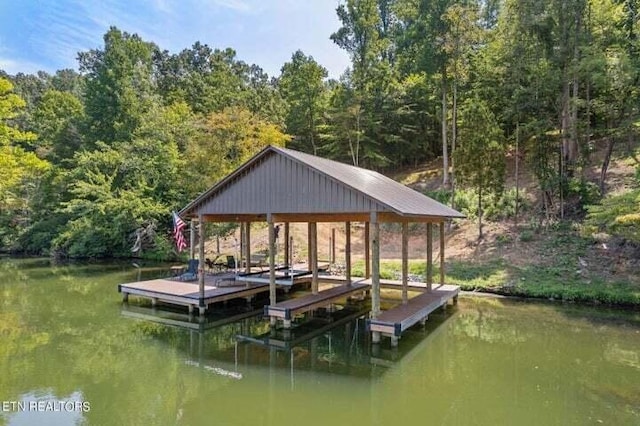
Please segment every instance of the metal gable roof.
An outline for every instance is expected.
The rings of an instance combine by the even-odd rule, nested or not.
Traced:
[[[399,214],[403,215],[428,216],[454,218],[464,218],[463,214],[437,201],[377,172],[285,148],[274,147],[274,149],[309,166],[358,191],[365,194]]]
[[[225,213],[286,213],[304,211],[305,207],[288,205],[296,201],[289,198],[283,198],[281,189],[283,180],[287,181],[309,176],[309,185],[314,185],[314,188],[303,187],[300,191],[318,198],[319,203],[311,206],[309,212],[319,212],[335,213],[340,206],[340,197],[336,200],[336,190],[352,199],[356,196],[361,199],[356,204],[378,211],[392,211],[400,215],[414,217],[432,217],[463,218],[462,214],[377,172],[322,158],[290,149],[268,146],[236,170],[187,205],[180,214],[197,214],[202,209],[208,209],[215,205],[215,198],[227,200],[236,196],[246,198],[247,188],[260,185],[261,191],[272,191],[274,194],[267,194],[266,200],[280,199],[284,210],[274,211],[274,204],[267,201],[267,205],[259,205],[257,197],[239,203],[243,211],[228,211]],[[277,161],[280,170],[273,171],[274,165],[270,165],[271,171],[266,171],[261,168],[273,156],[284,157],[292,161]],[[298,182],[285,182],[293,193],[298,190]],[[246,181],[251,178],[252,172],[257,174],[252,182]],[[253,204],[248,210],[244,211],[248,203]],[[228,191],[238,194],[222,194]],[[283,167],[296,170],[281,170]],[[266,180],[273,179],[270,185]],[[237,184],[244,180],[244,185]],[[272,211],[264,211],[267,207]]]

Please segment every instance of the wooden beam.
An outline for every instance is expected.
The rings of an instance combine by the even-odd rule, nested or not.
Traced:
[[[312,273],[312,281],[311,285],[312,289],[312,294],[318,294],[318,259],[317,236],[317,223],[311,222],[309,227],[310,231],[310,237],[311,263],[310,265]]]
[[[347,285],[351,284],[351,242],[351,222],[347,221],[345,224],[345,273]]]
[[[370,249],[370,223],[367,221],[364,226],[364,241],[365,247],[364,245],[365,257],[365,278],[371,278],[371,272]]]
[[[269,215],[268,220],[268,229],[269,263],[269,284],[270,306],[275,306],[276,302],[275,264],[275,231],[274,224],[271,217]],[[271,320],[271,325],[275,325],[275,320],[273,317]]]
[[[445,280],[445,231],[445,225],[443,220],[439,225],[440,241],[440,284],[444,286]]]
[[[195,221],[193,218],[190,222],[190,259],[194,259],[195,257]]]
[[[376,319],[380,312],[380,247],[379,243],[380,233],[380,227],[377,218],[376,212],[372,212],[370,216],[370,220],[372,228],[371,236],[372,258],[372,287],[371,291],[372,307],[371,318]]]
[[[204,214],[203,217],[206,222],[224,222],[231,223],[254,222],[266,222],[266,214]]]
[[[297,222],[304,223],[312,221],[320,223],[343,222],[347,221],[358,222],[367,222],[369,219],[369,213],[365,212],[345,212],[343,213],[277,213],[272,215],[273,222]],[[224,214],[212,213],[202,215],[206,222],[227,222],[231,223],[250,222],[264,222],[268,219],[266,214]],[[438,223],[442,221],[444,217],[420,216],[413,216],[401,215],[391,212],[378,212],[378,223],[394,223],[406,221],[410,222],[423,223],[427,222],[434,223]]]
[[[335,228],[332,227],[331,245],[330,250],[330,262],[331,264],[335,264],[335,259],[336,251],[335,253],[336,241],[336,232]]]
[[[285,222],[284,225],[284,265],[289,266],[291,261],[290,256],[290,244],[289,240],[290,228],[289,222]]]
[[[199,256],[198,269],[199,291],[200,303],[199,307],[199,311],[200,315],[204,315],[206,307],[207,306],[203,306],[205,294],[205,289],[204,291],[205,283],[205,278],[204,274],[205,268],[205,263],[204,259],[205,255],[205,223],[201,214],[198,221],[199,237]]]
[[[403,221],[402,226],[402,304],[408,304],[408,223]]]
[[[433,228],[431,223],[427,223],[427,260],[426,271],[427,291],[430,292],[432,291],[433,277],[433,264],[432,260],[433,250]]]
[[[307,263],[309,266],[309,270],[311,270],[312,261],[312,257],[311,252],[312,252],[311,243],[311,232],[312,234],[311,226],[311,222],[308,222],[307,227]]]
[[[251,241],[250,234],[251,222],[245,222],[245,237],[244,241],[245,245],[245,272],[250,273],[251,271]]]
[[[342,213],[273,213],[274,222],[299,222],[303,223],[308,222],[327,223],[351,221],[352,222],[365,222],[369,221],[370,214],[367,212],[346,212]],[[442,217],[420,216],[405,216],[390,212],[377,212],[378,218],[378,223],[397,223],[405,221],[420,223],[428,222],[433,223],[439,223],[443,219]]]

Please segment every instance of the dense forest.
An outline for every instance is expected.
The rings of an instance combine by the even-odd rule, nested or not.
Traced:
[[[104,36],[104,46],[78,54],[78,71],[68,69],[47,73],[9,75],[0,70],[0,245],[4,251],[77,257],[130,256],[138,236],[143,235],[142,255],[163,257],[174,249],[169,235],[170,211],[179,208],[268,144],[282,145],[357,165],[388,172],[439,159],[442,169],[442,189],[432,196],[457,207],[463,202],[456,193],[473,190],[480,218],[484,202],[518,213],[519,195],[504,191],[507,156],[534,174],[539,192],[537,214],[546,220],[560,220],[579,211],[587,211],[591,225],[640,242],[640,189],[603,199],[609,159],[616,145],[635,150],[640,123],[639,0],[347,0],[336,7],[341,26],[327,36],[350,55],[352,65],[338,80],[328,79],[327,69],[302,51],[294,52],[278,76],[269,76],[258,66],[242,62],[231,48],[214,48],[198,42],[176,54],[113,26]],[[605,151],[604,161],[599,160],[600,180],[588,179],[584,170],[595,165],[592,153]]]

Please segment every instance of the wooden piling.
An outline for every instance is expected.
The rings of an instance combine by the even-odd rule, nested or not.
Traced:
[[[439,223],[440,243],[440,284],[444,286],[445,280],[445,234],[444,236],[445,226],[444,221]]]
[[[250,274],[251,270],[251,245],[250,234],[251,222],[246,221],[245,226],[245,248],[244,246],[245,252],[245,272]]]
[[[403,221],[402,226],[402,304],[408,304],[408,223]]]
[[[351,225],[351,221],[347,221],[345,224],[345,273],[347,285],[351,285]]]
[[[380,314],[380,247],[379,243],[380,233],[380,229],[377,214],[376,212],[371,212],[370,217],[370,222],[373,228],[371,234],[372,276],[372,286],[371,290],[372,308],[371,317],[375,319]]]
[[[268,227],[268,234],[269,256],[269,284],[270,306],[274,306],[276,303],[276,294],[275,271],[275,230],[273,220],[270,213],[267,215]],[[271,317],[271,325],[275,325],[275,318]]]
[[[433,252],[433,228],[432,223],[428,222],[427,225],[427,254],[426,275],[427,291],[430,292],[432,291],[433,279],[433,264],[432,260]]]
[[[310,251],[311,249],[310,257],[311,261],[310,266],[312,273],[312,281],[311,286],[313,295],[318,293],[318,261],[317,238],[317,222],[310,222],[309,226],[310,236]]]
[[[370,226],[369,222],[365,222],[364,227],[364,240],[365,248],[364,246],[365,262],[365,278],[370,278],[371,276],[370,248]]]
[[[290,243],[289,239],[290,231],[290,226],[289,222],[285,222],[284,225],[284,264],[288,267],[292,262],[291,263],[290,252]]]

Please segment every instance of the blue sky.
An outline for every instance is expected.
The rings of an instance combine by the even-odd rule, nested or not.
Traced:
[[[281,67],[297,49],[301,49],[329,70],[330,77],[338,78],[349,65],[349,57],[328,38],[340,25],[335,12],[339,0],[0,0],[0,68],[12,75],[19,72],[33,73],[39,70],[50,72],[64,68],[77,69],[77,52],[103,46],[102,36],[112,24],[125,31],[139,34],[142,38],[174,53],[191,46],[196,40],[215,48],[233,47],[236,51],[238,59],[261,66],[271,76],[278,75]]]

